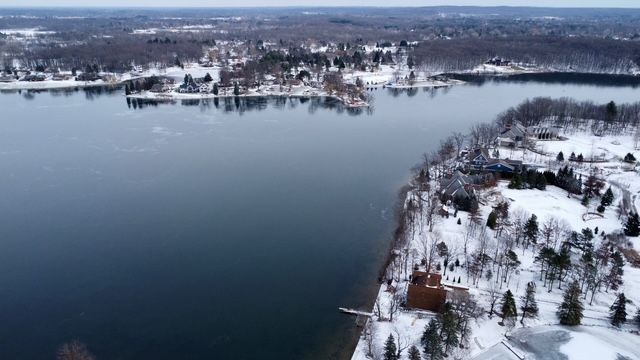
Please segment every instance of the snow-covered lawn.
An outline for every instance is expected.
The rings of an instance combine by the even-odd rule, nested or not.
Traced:
[[[521,264],[506,282],[498,281],[496,274],[491,280],[484,277],[474,284],[465,267],[454,267],[453,271],[447,269],[442,281],[461,279],[461,285],[470,286],[469,291],[484,309],[489,310],[491,288],[498,287],[500,298],[507,289],[512,291],[518,305],[528,282],[537,283],[536,297],[540,313],[536,319],[526,319],[523,326],[518,322],[508,341],[504,338],[508,330],[497,323],[501,320],[496,316],[490,319],[486,316],[472,323],[472,334],[465,349],[455,349],[454,359],[506,359],[517,358],[501,341],[506,342],[529,358],[545,359],[544,350],[566,355],[569,359],[618,359],[618,354],[630,359],[640,359],[640,338],[637,334],[637,325],[631,320],[640,306],[640,269],[632,267],[627,263],[624,267],[623,284],[617,291],[598,292],[591,305],[588,297],[583,301],[585,308],[582,327],[559,327],[556,312],[568,284],[556,282],[550,290],[542,283],[540,266],[535,260],[539,249],[516,247],[515,251]],[[602,215],[594,215],[599,199],[594,199],[589,207],[582,206],[580,197],[567,195],[566,191],[554,186],[547,186],[546,190],[517,190],[508,188],[508,181],[500,181],[496,187],[480,192],[480,226],[488,232],[490,250],[499,244],[494,232],[484,226],[489,212],[501,201],[508,201],[511,217],[520,212],[528,218],[532,213],[537,216],[540,230],[548,219],[554,218],[563,223],[567,230],[579,232],[584,228],[599,229],[594,241],[596,249],[602,240],[601,233],[610,234],[622,230],[624,219],[620,219],[616,208],[625,191],[629,192],[633,202],[638,201],[640,190],[640,177],[634,169],[621,161],[625,154],[634,151],[633,133],[595,137],[587,131],[564,134],[566,140],[538,142],[538,148],[543,154],[517,149],[499,148],[501,158],[509,157],[555,171],[561,166],[571,165],[585,178],[596,166],[607,187],[611,186],[615,196],[614,202]],[[410,241],[416,259],[419,259],[420,237],[436,234],[463,264],[466,260],[463,251],[471,220],[467,213],[459,212],[458,217],[437,217],[433,232],[429,234],[426,217],[420,217]],[[420,338],[429,317],[422,312],[406,310],[395,316],[394,322],[371,320],[379,354],[387,337],[397,330],[404,340],[421,348]],[[619,292],[624,292],[629,302],[627,306],[628,322],[618,329],[608,324],[609,308]],[[567,160],[570,153],[600,156],[607,162],[594,164],[567,162],[559,163],[554,159],[561,150]],[[383,313],[392,297],[384,284],[378,297]],[[353,356],[354,360],[366,360],[366,346],[362,338]],[[473,253],[479,234],[475,232],[468,243],[468,253]],[[392,284],[401,292],[406,293],[407,280]],[[640,250],[640,238],[628,238],[636,250]]]

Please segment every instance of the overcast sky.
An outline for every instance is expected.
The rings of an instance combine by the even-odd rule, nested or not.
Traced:
[[[465,5],[488,6],[498,5],[519,6],[584,7],[627,7],[640,8],[640,0],[538,0],[534,1],[528,0],[320,0],[199,0],[73,0],[0,0],[0,6],[128,6],[170,6],[181,7],[192,6],[215,7],[257,6],[422,6],[445,5]]]

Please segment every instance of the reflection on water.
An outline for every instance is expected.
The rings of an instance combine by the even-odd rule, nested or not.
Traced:
[[[627,102],[639,98],[635,88],[511,82],[498,81],[436,89],[371,89],[374,109],[350,109],[331,98],[226,98],[160,102],[126,99],[122,87],[10,92],[0,96],[0,163],[4,176],[0,176],[0,289],[12,289],[0,295],[0,359],[43,359],[55,357],[56,345],[79,337],[100,359],[346,359],[356,339],[354,320],[335,311],[338,306],[370,307],[377,288],[374,282],[392,231],[392,212],[398,189],[407,181],[407,173],[423,152],[432,150],[451,131],[466,131],[472,123],[491,121],[497,114],[527,98],[539,96],[571,96],[581,100]]]
[[[626,87],[637,88],[640,84],[640,76],[624,75],[593,74],[577,73],[523,73],[525,74],[503,75],[487,75],[465,74],[448,74],[452,78],[464,81],[472,85],[483,86],[492,83],[531,83],[571,85],[582,85],[610,87]]]
[[[292,97],[272,96],[270,97],[229,97],[194,99],[169,99],[163,100],[131,98],[126,98],[127,105],[130,109],[141,110],[150,107],[157,107],[163,105],[177,105],[195,107],[200,107],[203,111],[211,109],[217,109],[226,112],[236,112],[241,114],[246,112],[266,110],[270,108],[281,110],[290,109],[294,109],[300,106],[306,106],[309,113],[315,113],[318,109],[333,110],[338,113],[343,113],[355,116],[365,114],[372,114],[374,110],[373,106],[362,108],[356,108],[348,107],[338,100],[330,97]]]
[[[402,96],[412,98],[422,93],[432,99],[438,96],[447,95],[453,87],[444,87],[388,88],[382,87],[366,89],[370,96],[370,106],[366,108],[354,108],[345,106],[342,102],[330,97],[298,97],[278,96],[256,97],[233,97],[181,99],[148,99],[128,98],[124,97],[127,107],[134,110],[142,110],[149,107],[157,107],[163,105],[175,105],[199,107],[204,111],[211,109],[215,109],[227,112],[234,112],[243,113],[251,111],[261,111],[270,108],[283,110],[287,108],[293,109],[300,105],[306,105],[309,112],[313,113],[319,109],[332,110],[340,114],[344,113],[355,116],[366,114],[371,115],[375,110],[375,99],[377,94],[386,93],[395,98]],[[581,73],[529,73],[510,75],[447,74],[451,78],[464,81],[470,86],[482,87],[493,84],[507,83],[520,84],[529,83],[571,85],[581,85],[609,87],[624,87],[637,88],[640,84],[640,77],[627,75],[586,74]],[[26,90],[4,90],[0,92],[5,94],[16,93],[21,94],[25,100],[32,100],[40,93],[48,93],[54,96],[60,96],[69,97],[81,92],[87,100],[93,100],[103,95],[111,95],[124,92],[123,87],[119,86],[97,86],[78,88]]]

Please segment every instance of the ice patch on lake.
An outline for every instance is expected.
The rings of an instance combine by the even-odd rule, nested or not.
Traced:
[[[170,129],[163,127],[153,127],[152,129],[152,133],[167,136],[180,136],[184,134],[182,132],[174,131]]]

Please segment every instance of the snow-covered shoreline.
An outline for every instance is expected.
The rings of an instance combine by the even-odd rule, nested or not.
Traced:
[[[538,341],[535,334],[551,331],[566,331],[566,339],[546,349],[560,352],[572,359],[583,359],[591,351],[600,354],[619,354],[631,358],[640,358],[640,338],[632,334],[635,326],[632,321],[621,328],[613,328],[608,321],[609,307],[615,298],[615,291],[598,293],[592,305],[586,300],[582,327],[566,328],[557,326],[556,310],[561,300],[562,290],[547,291],[538,280],[540,268],[535,260],[537,252],[534,248],[515,250],[521,263],[505,284],[500,283],[499,296],[509,288],[518,299],[528,282],[539,282],[540,288],[537,294],[540,311],[538,318],[525,320],[525,326],[517,325],[509,338],[504,336],[511,330],[498,324],[499,314],[487,319],[486,315],[471,324],[471,334],[464,349],[453,348],[453,359],[518,359],[534,350],[525,346],[527,340]],[[394,253],[402,259],[405,250],[410,264],[417,263],[423,255],[423,239],[435,237],[444,243],[462,262],[448,269],[445,264],[443,276],[469,287],[469,292],[487,311],[500,269],[495,273],[494,280],[481,278],[476,282],[470,282],[468,271],[463,267],[468,265],[468,258],[462,257],[462,246],[466,252],[468,240],[471,254],[477,237],[484,236],[480,232],[488,232],[487,239],[498,247],[498,235],[484,225],[487,216],[497,204],[504,201],[509,202],[513,217],[535,214],[541,223],[555,219],[561,221],[566,230],[579,232],[588,227],[609,235],[620,231],[622,224],[614,205],[608,208],[599,216],[586,218],[581,214],[595,212],[595,205],[585,208],[578,196],[568,196],[566,191],[551,185],[544,190],[520,190],[508,188],[508,181],[499,181],[496,187],[480,191],[480,221],[474,226],[473,219],[465,212],[461,211],[452,216],[435,215],[435,221],[421,211],[408,230],[408,245],[395,248]],[[562,166],[569,165],[586,178],[593,168],[592,164],[556,161],[556,155],[561,151],[568,155],[573,152],[604,159],[598,166],[606,187],[612,187],[616,202],[624,197],[624,192],[635,194],[640,193],[640,176],[622,160],[625,154],[636,151],[633,129],[619,134],[596,136],[589,132],[572,129],[563,133],[561,139],[537,142],[536,152],[496,147],[504,158],[516,159],[553,171]],[[404,345],[405,352],[399,359],[407,359],[407,348],[412,345],[422,350],[421,335],[430,320],[436,317],[435,313],[400,308],[395,298],[397,294],[406,294],[409,278],[401,263],[395,270],[391,270],[391,283],[384,282],[380,287],[372,311],[375,315],[369,318],[352,356],[352,360],[379,359],[382,353],[382,347],[390,334],[394,336],[398,344]],[[634,305],[626,307],[629,317],[633,317],[640,303],[640,270],[625,264],[622,289]],[[415,188],[407,193],[404,206],[422,207],[427,208],[430,204],[414,205],[425,201],[425,193]],[[621,338],[620,343],[610,344],[594,341],[601,336],[610,339]],[[637,250],[640,246],[639,238],[627,238]],[[635,195],[632,199],[634,206],[638,200]],[[601,240],[596,236],[596,247]]]

